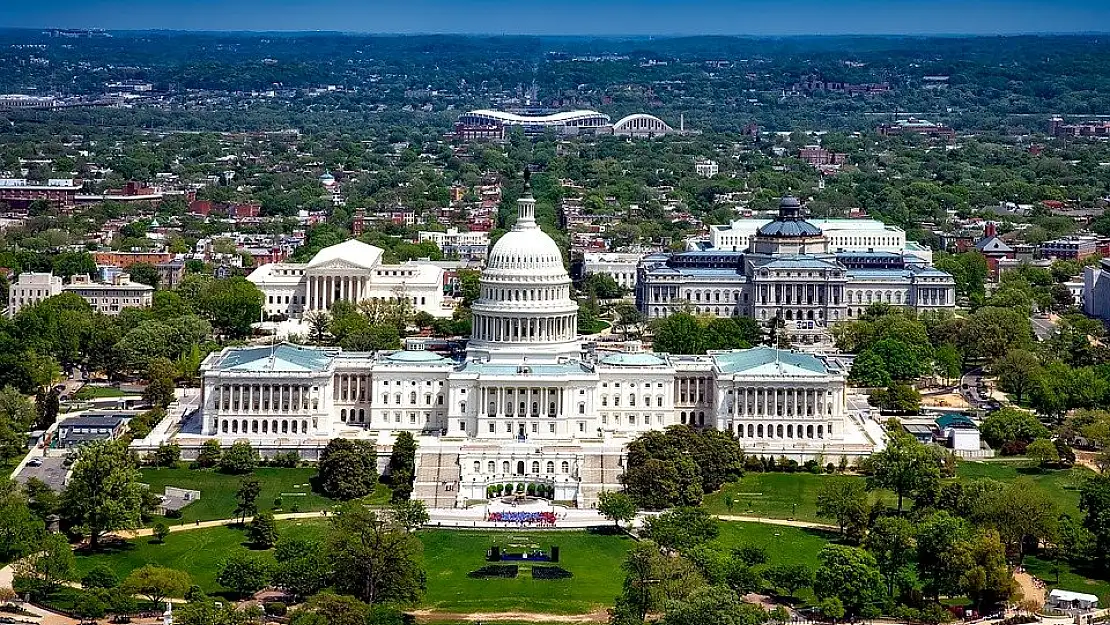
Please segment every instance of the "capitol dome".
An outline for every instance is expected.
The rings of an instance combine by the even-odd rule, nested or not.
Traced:
[[[572,296],[572,286],[558,245],[535,222],[535,200],[527,183],[524,196],[518,200],[518,218],[512,230],[501,237],[492,248],[481,276],[479,298],[472,306],[472,336],[467,348],[469,358],[478,360],[540,363],[580,357],[581,347],[577,339],[577,304]]]

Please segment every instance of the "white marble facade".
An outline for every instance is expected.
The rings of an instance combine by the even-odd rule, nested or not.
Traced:
[[[343,300],[357,303],[369,300],[406,301],[417,311],[423,311],[438,317],[450,316],[453,310],[444,299],[445,276],[444,269],[430,262],[412,261],[400,264],[382,264],[382,249],[353,239],[321,250],[307,263],[282,262],[266,264],[254,270],[247,278],[263,291],[266,315],[283,315],[298,320],[309,312],[329,309],[336,301]]]
[[[673,356],[666,354],[584,353],[573,331],[577,311],[559,250],[533,221],[534,200],[525,195],[517,225],[494,246],[474,309],[476,330],[465,359],[452,360],[428,351],[345,353],[338,349],[295,346],[233,347],[211,355],[202,363],[202,431],[197,439],[247,440],[258,446],[318,448],[336,436],[371,439],[384,452],[398,432],[410,431],[419,441],[415,495],[433,506],[457,506],[486,497],[487,486],[511,482],[539,482],[555,486],[556,498],[590,507],[601,490],[619,488],[625,447],[637,434],[678,424],[729,431],[753,454],[799,459],[866,455],[872,448],[846,411],[845,387],[846,369],[838,359],[761,347],[699,356]]]

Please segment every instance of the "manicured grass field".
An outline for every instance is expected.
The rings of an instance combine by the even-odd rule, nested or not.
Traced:
[[[599,606],[610,605],[619,592],[623,577],[618,569],[634,540],[627,537],[580,532],[501,532],[430,530],[417,534],[424,545],[424,566],[427,573],[428,586],[423,607],[450,612],[493,611],[518,611],[569,614],[585,613]],[[223,591],[215,580],[219,566],[230,554],[249,549],[243,530],[231,527],[218,527],[171,533],[162,545],[143,538],[128,542],[114,550],[92,555],[78,555],[78,569],[81,575],[100,563],[108,564],[121,579],[147,562],[186,571],[210,595]],[[487,549],[494,544],[506,545],[522,543],[538,545],[545,549],[557,544],[562,552],[560,565],[574,574],[573,578],[562,580],[533,580],[526,564],[516,579],[471,579],[466,574],[483,566]],[[279,522],[279,531],[312,536],[321,536],[327,526],[321,519],[297,522]]]
[[[171,524],[175,523],[232,518],[236,505],[236,492],[244,476],[229,475],[213,470],[171,469],[158,468],[142,470],[142,480],[156,493],[163,493],[166,486],[182,487],[201,491],[201,500],[184,507],[182,519],[170,519]],[[258,509],[292,513],[294,506],[301,512],[317,511],[331,507],[337,502],[314,491],[310,482],[317,472],[314,467],[293,468],[259,467],[253,474],[261,482],[261,494],[258,500]],[[384,484],[379,484],[369,501],[376,504],[388,504],[390,492]],[[276,497],[281,497],[282,505],[280,510],[273,508]]]
[[[1011,481],[1020,477],[1028,477],[1047,493],[1054,497],[1063,512],[1078,516],[1079,490],[1086,479],[1095,475],[1093,471],[1085,467],[1078,466],[1065,470],[1049,470],[1045,471],[1029,466],[1029,461],[1022,459],[985,462],[962,462],[958,465],[957,474],[964,479],[992,479],[1000,481]]]
[[[109,386],[102,386],[84,385],[74,395],[74,399],[79,400],[101,398],[123,397],[129,394],[118,388]]]
[[[727,484],[719,491],[706,496],[704,505],[712,513],[725,515],[730,514],[762,517],[829,522],[819,518],[816,511],[816,497],[825,481],[836,477],[831,475],[803,473],[748,473],[745,477],[734,483]],[[726,499],[730,495],[734,501],[731,511],[726,504]],[[848,476],[842,479],[865,480],[859,476]]]
[[[501,611],[520,611],[556,614],[581,614],[601,606],[610,606],[619,593],[623,579],[620,566],[634,541],[628,537],[579,532],[482,532],[434,530],[419,533],[424,546],[425,569],[427,573],[427,590],[424,607],[450,612]],[[534,544],[546,549],[558,544],[561,552],[560,566],[574,573],[574,578],[562,580],[533,580],[529,572],[522,571],[515,579],[471,579],[466,574],[483,566],[487,549],[494,544]]]
[[[836,537],[833,533],[794,527],[744,522],[726,522],[721,524],[721,534],[713,543],[722,547],[729,548],[741,545],[752,545],[764,548],[767,552],[769,565],[802,563],[816,570],[818,564],[817,554],[822,548]]]
[[[805,473],[749,473],[739,481],[725,485],[721,490],[705,496],[704,505],[711,513],[724,515],[728,514],[813,521],[831,522],[816,515],[816,497],[825,481],[835,476]],[[956,474],[963,479],[994,479],[1000,481],[1010,481],[1023,476],[1030,478],[1046,491],[1056,497],[1062,511],[1078,515],[1079,489],[1085,479],[1095,473],[1084,467],[1075,467],[1069,470],[1044,471],[1029,467],[1026,459],[1016,459],[1012,461],[972,462],[960,462]],[[897,504],[892,493],[882,491],[878,496],[892,506]],[[861,476],[846,476],[840,479],[866,480]],[[731,511],[726,504],[728,496],[734,498]]]
[[[626,536],[580,531],[535,532],[429,530],[417,534],[424,546],[424,567],[427,574],[427,590],[422,607],[446,612],[515,611],[567,614],[587,613],[602,606],[609,606],[620,591],[623,575],[619,568],[634,541]],[[121,579],[140,566],[150,563],[186,571],[207,593],[216,594],[224,590],[214,581],[220,565],[230,554],[249,549],[245,534],[240,528],[220,527],[170,533],[163,545],[146,538],[126,542],[114,549],[92,555],[78,554],[78,570],[81,575],[100,563],[110,566]],[[766,548],[770,564],[800,562],[816,569],[817,554],[833,535],[804,529],[749,523],[723,523],[717,545],[726,548],[748,543]],[[494,544],[505,546],[512,544],[537,545],[546,550],[552,545],[560,546],[560,565],[575,575],[567,580],[534,580],[524,563],[516,579],[472,579],[466,575],[486,564],[485,553]],[[327,527],[324,520],[279,521],[279,532],[312,537],[321,536]]]

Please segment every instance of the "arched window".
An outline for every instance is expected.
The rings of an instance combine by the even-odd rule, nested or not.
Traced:
[[[359,409],[359,414],[358,419],[359,423],[365,423],[365,409]]]
[[[510,463],[507,461],[503,461],[502,466],[502,473],[507,475],[510,471]]]
[[[538,461],[533,461],[531,467],[531,472],[534,474],[538,474],[540,470],[540,465]]]
[[[566,461],[562,461],[560,466],[561,472],[565,474],[570,472],[569,471],[569,463]]]
[[[764,437],[764,428],[763,424],[759,424],[757,428],[757,435],[760,439]]]
[[[347,420],[347,413],[346,409],[342,409],[341,412],[341,421],[345,423]]]
[[[793,438],[794,436],[794,430],[793,425],[788,425],[787,428],[787,438]]]
[[[783,438],[783,425],[779,424],[776,429],[776,437],[779,438]]]
[[[546,473],[551,474],[553,474],[555,469],[553,461],[548,461],[546,464]]]
[[[410,401],[409,403],[414,406],[417,402],[417,393],[414,391],[410,393]]]
[[[474,473],[477,473],[476,474],[481,472],[481,466],[480,461],[474,461],[473,466],[474,464]]]

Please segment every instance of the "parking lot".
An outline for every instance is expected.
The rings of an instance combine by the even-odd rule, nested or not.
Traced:
[[[66,458],[62,457],[35,457],[30,460],[16,476],[16,481],[23,484],[32,478],[37,478],[47,484],[55,491],[61,491],[65,485],[65,479],[69,469],[65,465]]]

